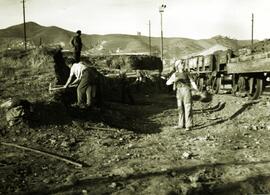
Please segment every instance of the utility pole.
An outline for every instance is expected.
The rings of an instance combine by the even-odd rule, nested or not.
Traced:
[[[26,30],[25,15],[25,0],[23,0],[22,4],[23,2],[23,15],[24,29],[24,42],[25,50],[27,50],[27,43],[26,34]]]
[[[160,48],[161,52],[161,59],[163,63],[163,20],[162,15],[164,11],[164,10],[166,7],[166,5],[164,4],[162,4],[159,9],[160,14],[160,18],[161,32],[161,50]]]
[[[253,52],[253,44],[254,40],[253,42],[254,27],[254,15],[252,12],[252,26],[251,39],[251,52]]]
[[[149,19],[149,53],[150,57],[152,52],[151,51],[151,22]]]

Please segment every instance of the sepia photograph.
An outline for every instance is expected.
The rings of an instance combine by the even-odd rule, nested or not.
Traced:
[[[0,2],[0,195],[52,195],[245,195],[270,195],[270,24],[270,0],[264,0],[1,0]]]

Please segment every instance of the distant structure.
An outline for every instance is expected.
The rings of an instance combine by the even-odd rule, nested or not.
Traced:
[[[137,36],[141,36],[141,32],[137,32]]]
[[[161,52],[161,59],[163,62],[163,22],[162,15],[164,12],[164,8],[165,10],[166,6],[167,5],[163,4],[159,7],[160,19],[161,33],[161,50],[160,48]]]
[[[116,53],[120,53],[121,49],[120,51],[120,48],[117,48],[116,51]]]
[[[22,1],[23,5],[23,15],[24,29],[24,45],[26,51],[27,49],[27,40],[26,29],[25,14],[25,0]]]

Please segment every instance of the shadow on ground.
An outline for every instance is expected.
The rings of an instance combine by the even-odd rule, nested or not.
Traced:
[[[72,184],[68,185],[64,185],[49,189],[38,189],[34,191],[25,193],[26,194],[45,194],[66,193],[71,190],[74,191],[82,189],[88,189],[92,192],[100,192],[104,193],[104,191],[109,190],[106,186],[109,186],[112,182],[117,183],[122,183],[126,184],[132,181],[139,180],[149,180],[152,178],[161,176],[172,177],[176,177],[185,174],[189,175],[197,172],[201,170],[205,170],[202,176],[203,177],[196,182],[203,184],[196,187],[198,188],[191,188],[190,194],[237,194],[241,192],[245,192],[242,194],[251,193],[270,193],[269,183],[270,185],[270,176],[259,175],[253,176],[237,182],[219,183],[217,182],[214,184],[210,181],[219,179],[221,178],[215,178],[216,173],[220,168],[220,173],[222,173],[222,169],[228,166],[252,165],[265,164],[270,163],[270,161],[260,161],[258,162],[243,162],[239,163],[235,162],[221,163],[209,164],[205,164],[188,167],[174,168],[163,171],[144,172],[136,174],[132,174],[124,176],[108,176],[87,178],[79,180]],[[212,177],[207,180],[203,179],[208,177],[208,176]],[[178,181],[184,183],[189,181],[182,181]]]
[[[121,102],[104,102],[101,107],[96,107],[88,109],[81,109],[77,107],[68,106],[64,104],[57,102],[37,102],[33,104],[34,109],[34,113],[30,120],[32,127],[37,127],[49,125],[61,125],[70,124],[73,120],[78,121],[82,124],[90,121],[94,123],[102,123],[106,126],[121,129],[126,129],[135,133],[142,134],[146,134],[159,133],[161,130],[161,124],[151,120],[151,116],[161,113],[165,110],[170,109],[175,107],[175,102],[170,99],[168,104],[168,100],[162,101],[169,98],[165,93],[163,100],[159,100],[160,96],[156,97],[155,98],[155,94],[150,95],[140,94],[136,96],[136,102],[134,105],[119,103]]]
[[[220,111],[225,108],[226,103],[224,102],[218,102],[217,104],[211,107],[204,109],[196,109],[192,110],[195,111],[192,113],[197,114],[206,113],[204,112],[210,113]]]
[[[245,110],[250,109],[251,106],[259,102],[248,102],[244,104],[238,109],[238,110],[228,117],[226,118],[221,119],[217,119],[216,121],[211,122],[207,124],[198,125],[192,129],[196,130],[204,128],[211,126],[212,126],[223,123],[227,121],[232,120],[234,119],[245,111]],[[225,106],[225,104],[224,102],[224,107],[222,105],[223,109]]]

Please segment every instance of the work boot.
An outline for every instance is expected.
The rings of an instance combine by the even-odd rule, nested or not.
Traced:
[[[187,131],[191,131],[191,127],[186,127],[185,130]]]
[[[175,129],[182,129],[184,127],[182,126],[177,125],[172,127]]]
[[[75,108],[79,108],[79,105],[77,103],[73,103],[72,105],[71,103],[71,107]]]

